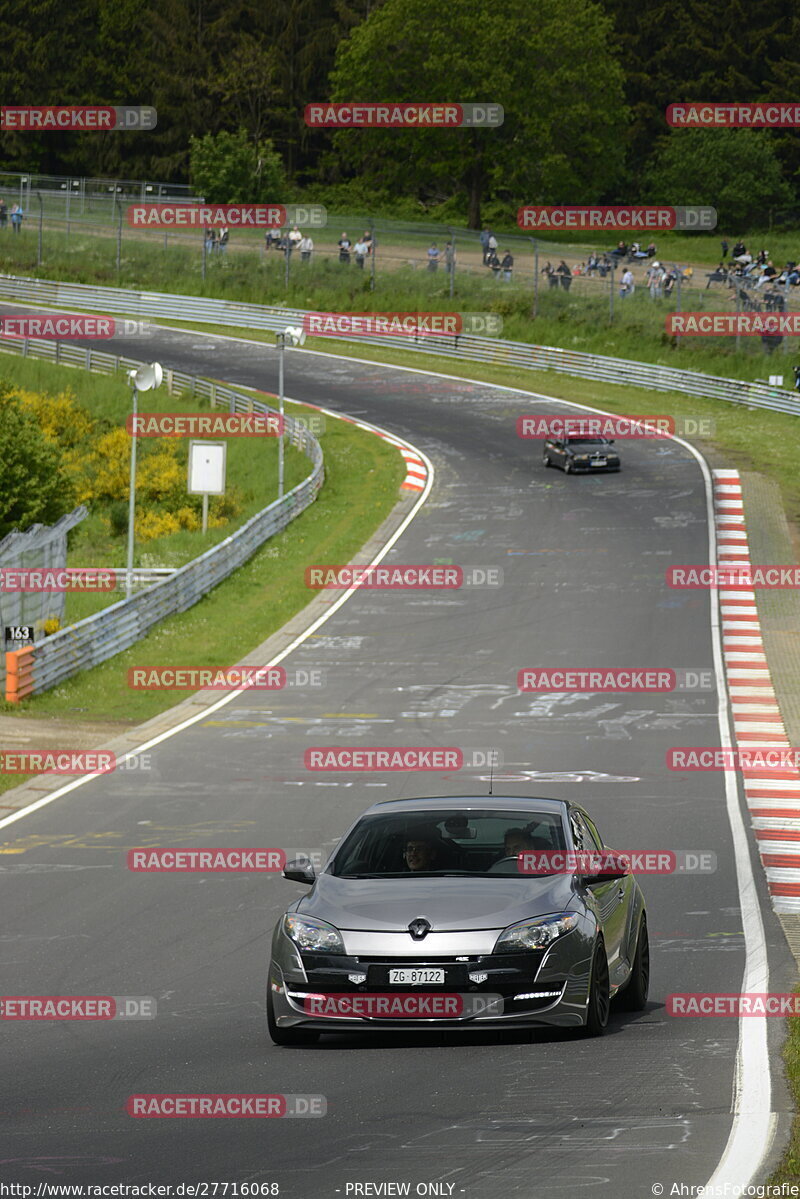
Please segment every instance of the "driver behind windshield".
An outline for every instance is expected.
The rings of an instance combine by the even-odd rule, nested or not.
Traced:
[[[405,864],[408,870],[414,872],[432,871],[441,868],[441,850],[438,844],[439,839],[433,831],[423,830],[418,833],[411,833],[407,839],[403,855]]]

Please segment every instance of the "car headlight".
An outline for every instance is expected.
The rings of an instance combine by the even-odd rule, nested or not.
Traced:
[[[510,926],[501,933],[494,948],[494,952],[521,951],[544,948],[548,946],[559,937],[574,929],[578,922],[578,916],[573,913],[556,913],[521,922]]]
[[[284,916],[283,929],[287,936],[302,950],[333,954],[344,954],[345,950],[341,934],[334,926],[316,918],[289,913]]]
[[[574,455],[575,461],[587,461],[589,456],[589,455],[585,454],[580,455]]]

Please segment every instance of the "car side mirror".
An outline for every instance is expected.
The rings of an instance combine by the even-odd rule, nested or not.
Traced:
[[[625,877],[631,873],[631,861],[625,854],[618,854],[613,851],[604,851],[599,857],[598,869],[586,872],[582,876],[584,884],[591,884],[617,880]]]
[[[611,444],[613,445],[615,441],[615,439],[611,438],[613,439],[607,439],[609,440],[609,444]]]
[[[285,879],[308,885],[312,885],[316,879],[316,874],[313,864],[307,859],[297,859],[286,863],[282,873]]]

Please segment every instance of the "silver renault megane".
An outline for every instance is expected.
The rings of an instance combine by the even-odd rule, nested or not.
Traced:
[[[288,862],[283,877],[312,886],[308,894],[289,906],[274,930],[267,988],[267,1017],[270,1036],[279,1045],[309,1044],[325,1033],[377,1030],[559,1026],[598,1036],[606,1029],[611,999],[630,1010],[644,1009],[648,995],[649,949],[644,899],[626,858],[605,846],[592,819],[580,805],[562,800],[508,797],[454,797],[383,801],[368,809],[345,834],[318,876],[308,861]]]

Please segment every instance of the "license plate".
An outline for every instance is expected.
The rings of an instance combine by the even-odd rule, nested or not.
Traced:
[[[592,465],[599,466],[606,466],[608,461],[604,458],[597,458],[592,460]]]
[[[424,985],[445,984],[445,969],[420,968],[414,969],[409,968],[405,969],[389,969],[389,983],[396,985]]]

